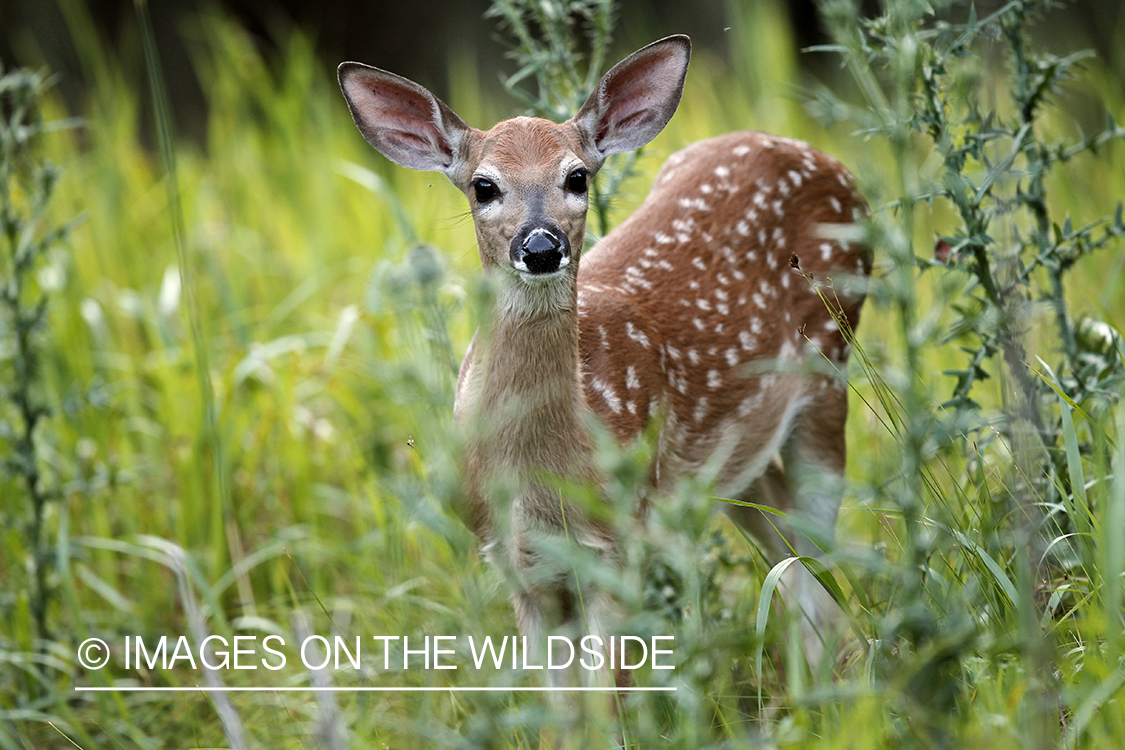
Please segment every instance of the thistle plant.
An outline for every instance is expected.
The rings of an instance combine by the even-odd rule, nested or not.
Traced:
[[[0,602],[0,616],[8,633],[25,631],[13,623],[25,605],[32,624],[36,651],[44,651],[51,634],[49,613],[54,587],[52,576],[53,552],[48,521],[52,504],[60,498],[60,479],[47,461],[49,436],[44,431],[52,416],[53,399],[43,361],[50,344],[47,323],[51,293],[59,275],[57,255],[70,227],[50,223],[48,208],[60,174],[56,166],[40,157],[37,147],[40,136],[70,123],[44,121],[38,103],[52,83],[46,74],[17,69],[6,73],[0,68],[0,447],[0,493],[4,498],[0,511],[8,550],[0,561],[15,565],[18,557],[28,580],[14,589],[15,598]]]
[[[526,104],[528,114],[556,121],[566,120],[575,114],[593,90],[603,73],[612,36],[615,17],[613,0],[495,0],[485,16],[496,19],[501,30],[507,33],[506,43],[517,66],[516,72],[503,78],[504,88]],[[601,170],[591,192],[593,212],[597,220],[598,234],[604,236],[609,230],[609,209],[613,198],[633,172],[632,168],[640,151],[611,155]],[[529,91],[525,86],[529,80],[535,82],[535,91]]]
[[[810,98],[810,110],[826,122],[850,121],[865,138],[886,143],[893,157],[890,173],[860,175],[875,208],[864,228],[885,269],[871,296],[893,312],[904,359],[881,370],[860,356],[901,453],[901,471],[871,493],[900,510],[905,537],[902,564],[889,568],[873,562],[877,577],[888,576],[889,606],[869,622],[884,653],[885,679],[898,685],[903,714],[915,717],[925,744],[948,745],[949,710],[960,698],[969,661],[979,658],[991,617],[1008,621],[1027,677],[1023,747],[1047,746],[1057,734],[1061,697],[1053,636],[1043,625],[1061,601],[1100,586],[1119,602],[1111,566],[1108,580],[1088,564],[1114,547],[1115,529],[1098,521],[1109,521],[1120,498],[1101,491],[1105,510],[1092,511],[1085,490],[1083,456],[1110,468],[1114,442],[1101,426],[1120,398],[1125,372],[1121,335],[1100,320],[1075,320],[1066,297],[1066,275],[1088,255],[1119,245],[1125,234],[1120,203],[1114,213],[1081,225],[1055,213],[1048,195],[1053,172],[1088,152],[1097,153],[1125,135],[1111,117],[1100,134],[1057,143],[1050,134],[1050,109],[1087,54],[1060,56],[1032,50],[1028,28],[1053,4],[1047,0],[1013,0],[984,18],[954,2],[889,1],[874,19],[862,19],[850,0],[823,0],[820,8],[836,43],[817,49],[841,55],[863,102],[856,106],[825,90]],[[959,345],[965,365],[943,373],[955,381],[944,403],[935,398],[924,363],[927,351]],[[917,251],[916,223],[923,212],[946,223],[933,250]],[[949,313],[923,305],[917,288],[927,271],[949,303]],[[1002,380],[1001,407],[989,411],[981,383],[992,376]],[[1028,339],[1032,329],[1049,344],[1037,358]],[[1072,413],[1089,418],[1091,429],[1076,431]],[[1006,76],[984,62],[1002,53]],[[1088,582],[1078,587],[1055,583],[1076,575]],[[986,471],[1005,477],[991,484]]]

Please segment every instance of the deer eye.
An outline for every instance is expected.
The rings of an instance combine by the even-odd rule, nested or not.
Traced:
[[[478,203],[483,204],[488,202],[495,198],[498,194],[497,188],[492,181],[482,178],[476,178],[471,183],[474,190],[476,199]]]
[[[571,193],[582,194],[586,192],[588,187],[589,171],[584,168],[577,168],[568,175],[566,187]]]

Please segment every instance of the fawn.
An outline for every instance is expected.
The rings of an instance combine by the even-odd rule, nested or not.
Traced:
[[[651,476],[656,497],[682,474],[718,464],[716,490],[726,497],[781,507],[800,520],[801,535],[782,525],[783,540],[756,508],[727,506],[775,563],[791,550],[813,555],[831,543],[843,486],[847,400],[842,372],[849,353],[843,330],[855,329],[863,296],[862,283],[820,295],[830,276],[863,278],[871,272],[868,253],[856,244],[827,239],[823,225],[850,225],[864,204],[840,163],[803,143],[754,132],[736,132],[695,143],[669,157],[641,208],[588,252],[582,253],[590,183],[609,155],[642,147],[663,129],[679,105],[690,55],[690,39],[678,34],[650,44],[611,68],[574,118],[561,124],[520,116],[483,131],[468,126],[446,105],[419,84],[379,69],[348,61],[339,67],[339,81],[358,128],[372,146],[401,167],[442,172],[468,197],[484,272],[500,280],[494,310],[469,347],[457,380],[454,417],[468,432],[462,468],[470,524],[492,559],[512,574],[519,631],[535,643],[551,632],[603,632],[613,607],[608,595],[574,589],[573,578],[545,563],[534,541],[543,535],[567,536],[614,565],[618,547],[610,525],[576,509],[545,476],[598,483],[587,416],[592,411],[623,444],[636,438],[653,419],[662,419]],[[805,613],[806,649],[819,655],[816,633],[834,604],[807,574],[782,592]]]

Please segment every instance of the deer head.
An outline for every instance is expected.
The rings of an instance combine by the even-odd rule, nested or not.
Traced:
[[[690,42],[685,35],[668,37],[644,47],[610,69],[573,119],[560,124],[526,116],[503,121],[485,132],[468,126],[449,107],[422,86],[397,75],[355,62],[342,63],[337,74],[354,119],[367,141],[390,160],[409,169],[442,171],[466,196],[471,207],[482,265],[487,272],[502,271],[529,286],[549,285],[566,278],[572,289],[584,237],[590,182],[610,154],[639,148],[652,140],[670,120],[680,100],[690,54]]]

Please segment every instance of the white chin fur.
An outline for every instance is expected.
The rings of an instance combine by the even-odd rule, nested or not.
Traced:
[[[524,271],[517,271],[518,276],[526,283],[533,286],[542,286],[552,283],[565,276],[565,264],[556,271],[548,274],[534,274]]]
[[[519,278],[515,283],[508,284],[500,296],[499,303],[504,312],[517,317],[538,317],[573,308],[574,302],[574,284],[567,281],[570,275],[564,267],[549,274],[534,274],[518,271],[513,275]]]

